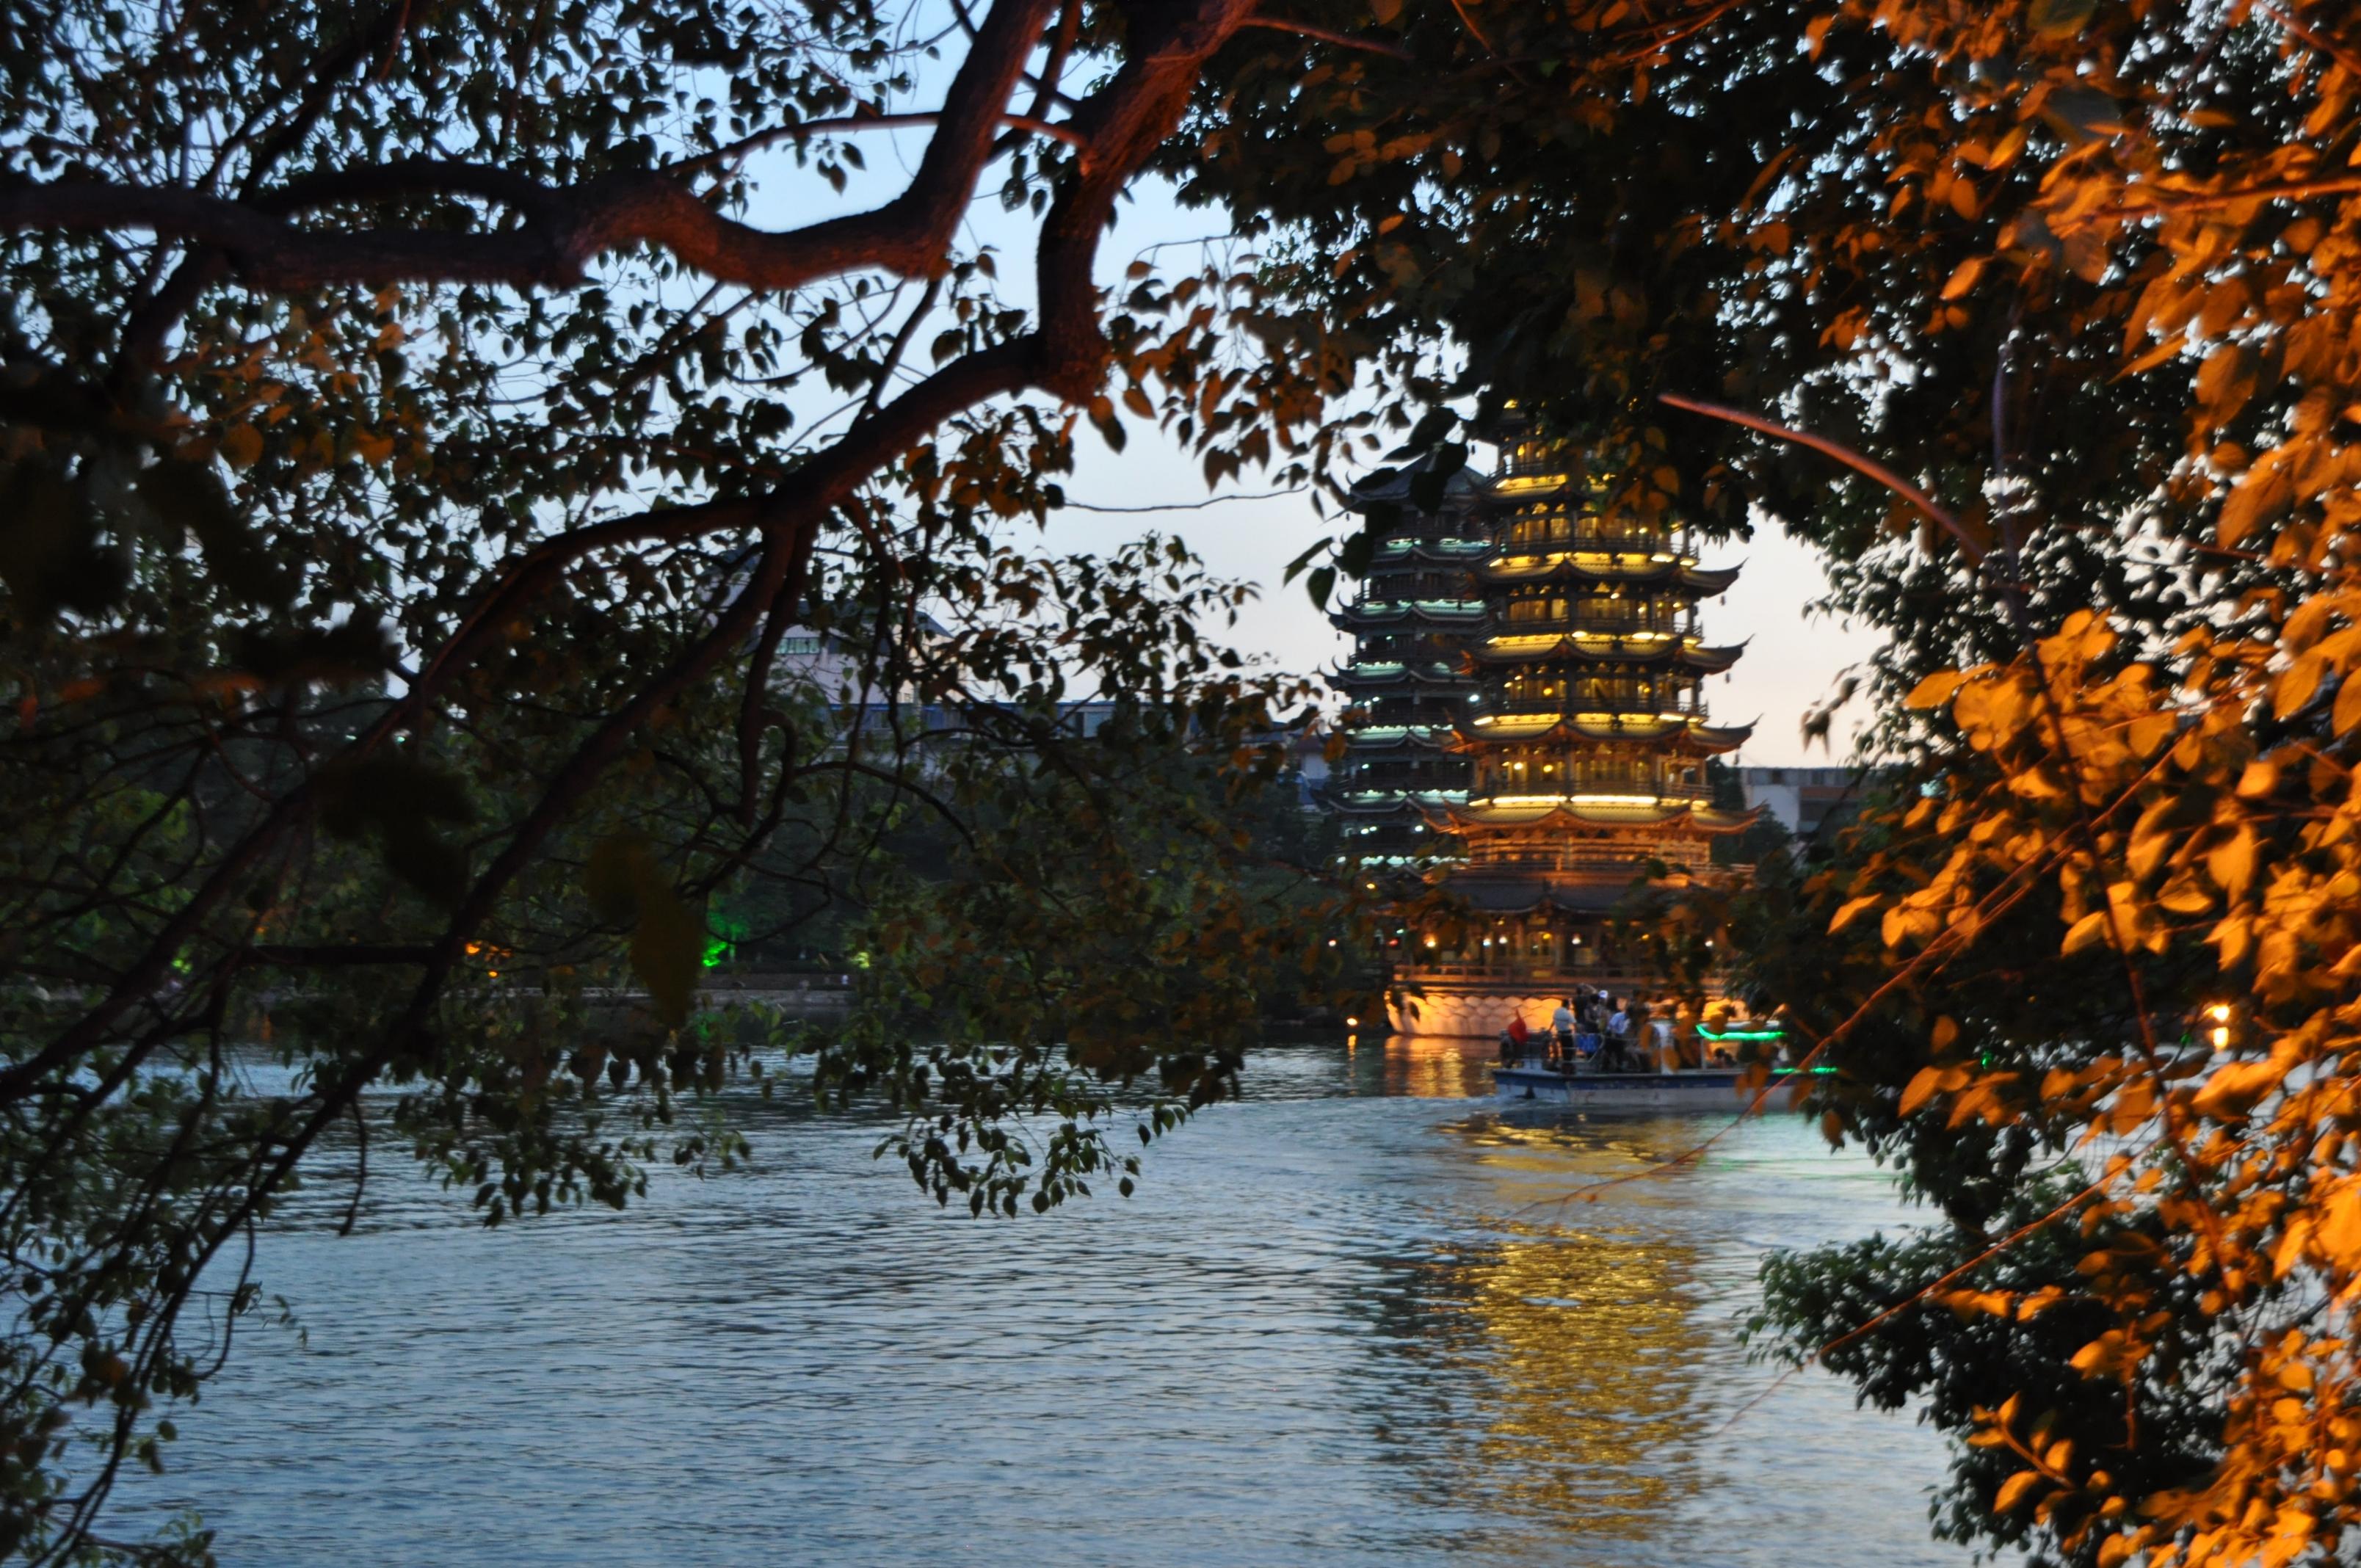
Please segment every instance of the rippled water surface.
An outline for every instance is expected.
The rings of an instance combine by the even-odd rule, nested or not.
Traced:
[[[1880,1174],[1787,1120],[1746,1125],[1695,1166],[1568,1205],[1570,1190],[1693,1145],[1713,1121],[1499,1117],[1474,1048],[1402,1041],[1273,1047],[1254,1058],[1248,1102],[1217,1108],[1155,1149],[1140,1195],[1000,1223],[937,1212],[895,1168],[870,1163],[876,1123],[751,1106],[756,1168],[699,1183],[673,1179],[628,1213],[572,1213],[484,1233],[454,1196],[400,1168],[379,1173],[355,1235],[335,1237],[324,1179],[301,1222],[264,1239],[258,1276],[293,1305],[309,1336],[252,1327],[173,1447],[171,1474],[126,1491],[126,1513],[203,1500],[225,1564],[1334,1564],[1441,1563],[1827,1568],[1969,1561],[1927,1539],[1926,1497],[1942,1465],[1939,1442],[1907,1420],[1854,1409],[1846,1388],[1817,1372],[1788,1379],[1724,1431],[1772,1375],[1744,1363],[1734,1332],[1763,1249],[1850,1238],[1903,1221]]]

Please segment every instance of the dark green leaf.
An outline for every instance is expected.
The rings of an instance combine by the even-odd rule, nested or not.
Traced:
[[[643,861],[642,873],[636,880],[637,921],[629,948],[633,971],[647,990],[661,1018],[675,1028],[686,1023],[703,953],[705,932],[703,919],[685,903],[651,857]]]
[[[1324,565],[1312,571],[1306,578],[1306,591],[1315,608],[1325,611],[1337,577],[1337,569],[1333,565]]]
[[[1321,554],[1334,548],[1334,540],[1323,538],[1317,541],[1289,564],[1285,570],[1282,583],[1291,583],[1308,568],[1312,560]]]

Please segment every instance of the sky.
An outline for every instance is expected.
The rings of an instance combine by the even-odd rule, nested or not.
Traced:
[[[1308,495],[1227,500],[1212,505],[1196,460],[1168,434],[1126,417],[1130,440],[1121,455],[1108,448],[1085,421],[1077,427],[1077,471],[1062,482],[1073,500],[1101,507],[1160,509],[1109,513],[1074,508],[1053,515],[1039,545],[1054,554],[1109,549],[1150,531],[1181,537],[1217,576],[1257,584],[1262,592],[1227,635],[1234,648],[1286,673],[1307,674],[1335,666],[1351,646],[1311,603],[1301,584],[1282,585],[1285,565],[1336,526],[1319,518]],[[1750,742],[1732,761],[1755,765],[1825,764],[1847,760],[1854,726],[1841,714],[1834,727],[1834,751],[1801,740],[1800,721],[1876,643],[1871,633],[1809,611],[1827,587],[1813,548],[1766,525],[1753,538],[1708,552],[1706,565],[1743,565],[1741,577],[1725,598],[1706,602],[1704,630],[1709,643],[1745,643],[1747,652],[1727,675],[1709,678],[1705,696],[1716,723],[1755,725]],[[782,228],[880,201],[907,178],[924,150],[925,130],[863,133],[869,173],[839,194],[781,155],[759,159],[752,222]],[[1143,180],[1099,252],[1102,282],[1116,286],[1131,259],[1156,247],[1166,269],[1187,271],[1193,260],[1172,247],[1225,240],[1219,214],[1179,207],[1167,186]],[[1005,302],[1029,307],[1033,220],[1000,208],[997,170],[986,170],[961,241],[995,247]],[[1267,492],[1271,482],[1250,471],[1220,494]]]

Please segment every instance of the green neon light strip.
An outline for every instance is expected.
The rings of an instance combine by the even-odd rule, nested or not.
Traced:
[[[1719,1033],[1700,1026],[1698,1033],[1706,1038],[1715,1040],[1764,1041],[1784,1038],[1784,1030],[1776,1029],[1759,1031],[1736,1030]]]

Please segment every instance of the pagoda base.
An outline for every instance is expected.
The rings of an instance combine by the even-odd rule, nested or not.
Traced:
[[[1623,1000],[1653,999],[1663,992],[1663,981],[1644,972],[1601,964],[1581,971],[1541,975],[1397,972],[1389,990],[1389,1022],[1393,1034],[1414,1036],[1495,1038],[1505,1029],[1512,1014],[1522,1018],[1529,1031],[1545,1036],[1554,1010],[1583,987]],[[1718,975],[1705,987],[1708,997],[1722,993]]]
[[[1513,1012],[1536,1036],[1546,1036],[1554,1011],[1572,994],[1573,981],[1561,992],[1543,992],[1531,979],[1500,981],[1460,980],[1419,981],[1417,995],[1395,995],[1389,1000],[1389,1018],[1393,1033],[1403,1036],[1493,1038],[1505,1029]]]

